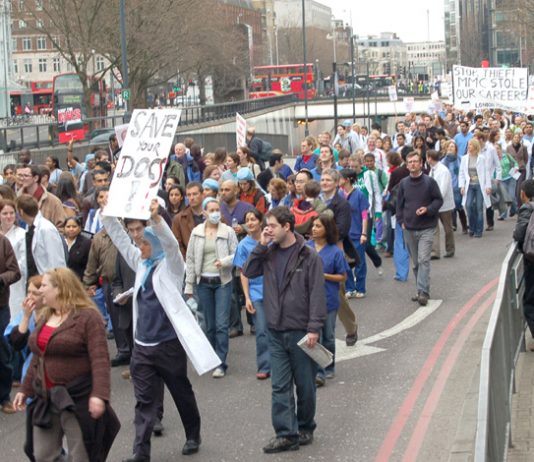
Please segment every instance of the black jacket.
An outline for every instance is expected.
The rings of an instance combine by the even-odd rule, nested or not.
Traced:
[[[123,256],[118,251],[115,275],[112,282],[112,297],[115,298],[120,294],[134,287],[136,274],[126,262]],[[132,322],[132,313],[133,307],[132,303],[133,297],[130,297],[127,303],[123,305],[118,305],[119,319],[119,329],[129,329]]]
[[[83,280],[83,277],[87,264],[92,241],[88,238],[80,234],[73,245],[68,252],[67,267],[73,271],[77,274],[80,280]]]
[[[521,252],[524,241],[526,232],[529,222],[531,216],[534,211],[534,202],[528,202],[521,206],[518,212],[518,216],[516,225],[514,229],[513,235],[513,239],[518,243],[518,247]]]
[[[351,210],[350,205],[347,200],[341,197],[336,190],[336,193],[328,206],[328,209],[332,210],[338,231],[339,235],[339,240],[342,241],[348,237],[350,229],[351,223]]]
[[[277,243],[267,246],[258,244],[249,257],[243,269],[243,273],[248,279],[264,275],[264,308],[268,327],[276,331],[295,330],[303,330],[308,332],[319,333],[326,318],[326,297],[324,285],[324,274],[322,260],[316,252],[305,244],[304,238],[295,233],[298,248],[287,265],[284,284],[280,290],[278,285],[274,260],[278,247]]]

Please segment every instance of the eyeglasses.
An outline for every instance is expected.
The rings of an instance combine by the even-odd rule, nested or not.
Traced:
[[[33,176],[30,174],[17,174],[17,177],[22,178],[30,178]]]

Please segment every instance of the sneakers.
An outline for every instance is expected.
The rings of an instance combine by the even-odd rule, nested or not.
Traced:
[[[429,296],[429,295],[423,292],[420,292],[418,298],[418,302],[420,306],[425,306],[428,304]]]
[[[161,437],[163,434],[164,428],[162,423],[160,419],[158,418],[157,418],[153,428],[153,434],[157,437]]]
[[[213,371],[212,376],[214,378],[224,378],[226,374],[224,369],[220,367],[218,367]]]
[[[298,441],[300,446],[305,446],[310,445],[313,441],[313,433],[309,431],[300,431],[299,433],[299,437]]]
[[[356,292],[354,291],[348,291],[345,293],[345,297],[348,299],[350,299],[355,298]]]
[[[323,387],[324,386],[326,382],[325,383],[325,378],[321,376],[316,376],[315,381],[317,388]]]
[[[376,268],[379,276],[383,276],[384,273],[383,268],[384,267],[380,266]]]
[[[363,292],[355,292],[354,298],[355,297],[356,299],[360,299],[365,297],[367,295]]]
[[[263,448],[263,452],[268,454],[272,454],[277,453],[288,451],[294,451],[299,449],[299,444],[300,434],[299,437],[275,437],[271,439],[267,445]]]

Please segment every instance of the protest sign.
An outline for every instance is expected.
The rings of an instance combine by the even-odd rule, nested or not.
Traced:
[[[453,66],[453,100],[455,107],[462,109],[468,106],[475,109],[481,109],[485,107],[515,109],[519,110],[526,106],[528,94],[528,68],[473,68],[462,66]]]
[[[60,144],[67,143],[73,140],[83,140],[85,137],[85,130],[83,126],[81,107],[70,106],[58,109],[57,120],[58,139]]]
[[[240,114],[236,112],[236,148],[246,146],[246,133],[247,127],[246,121]]]
[[[118,125],[114,127],[115,135],[116,135],[119,148],[122,148],[125,139],[127,134],[127,131],[129,124],[121,124],[123,125]]]
[[[396,102],[398,100],[396,87],[393,85],[389,86],[388,87],[389,100],[392,102]]]
[[[140,219],[148,219],[150,215],[149,208],[151,200],[156,197],[180,117],[182,111],[178,109],[166,109],[144,110],[139,109],[134,111],[114,174],[110,189],[108,203],[104,211],[104,215]]]
[[[412,112],[414,105],[414,97],[404,97],[403,99],[403,103],[405,112]]]

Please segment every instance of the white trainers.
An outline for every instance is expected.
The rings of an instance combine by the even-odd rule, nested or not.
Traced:
[[[225,377],[225,371],[223,368],[219,367],[218,367],[213,371],[212,376],[214,378],[221,378]]]
[[[383,267],[381,266],[380,265],[377,269],[378,275],[381,276],[384,274]]]
[[[366,294],[362,292],[355,292],[355,298],[359,299],[364,298],[365,298]]]
[[[346,298],[349,299],[355,298],[355,296],[356,292],[351,291],[347,291],[345,294]]]

